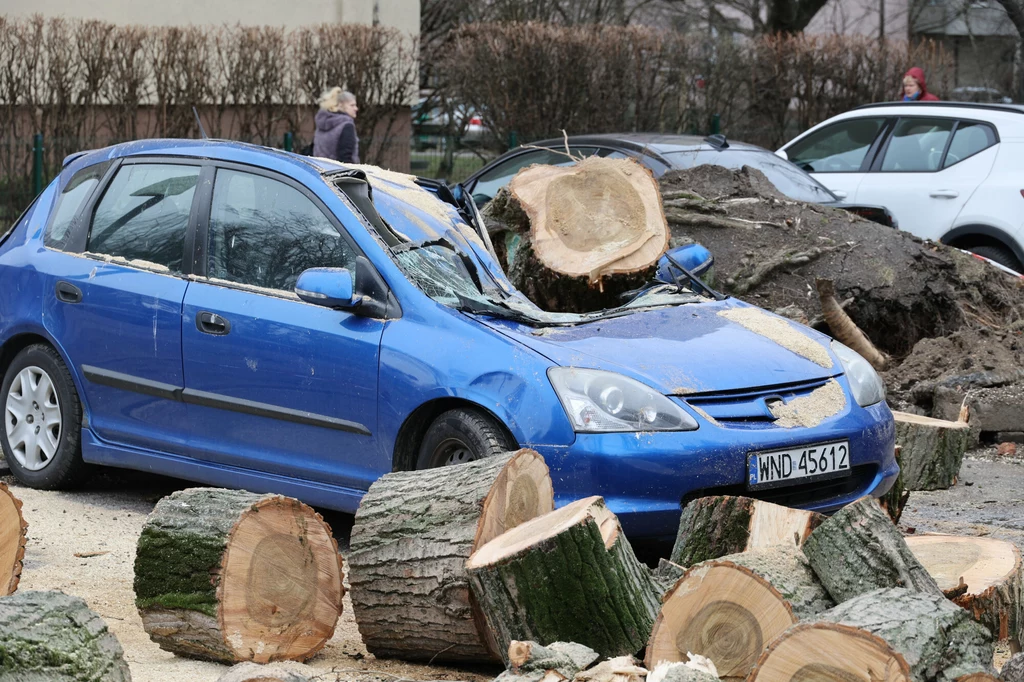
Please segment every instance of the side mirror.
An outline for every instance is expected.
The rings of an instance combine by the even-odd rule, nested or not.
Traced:
[[[781,149],[780,149],[775,152],[775,154],[783,159],[788,160],[789,160],[788,154],[785,150]]]
[[[313,268],[303,271],[300,275],[294,289],[299,298],[305,302],[331,308],[350,308],[358,306],[362,297],[354,295],[354,284],[352,274],[346,268]]]
[[[672,262],[674,260],[696,276],[701,276],[710,269],[714,262],[713,254],[705,247],[697,243],[691,243],[672,248],[658,260],[656,278],[667,283],[676,282],[676,277],[681,274]]]

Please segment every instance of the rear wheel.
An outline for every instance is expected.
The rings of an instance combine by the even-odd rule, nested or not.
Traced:
[[[71,376],[60,357],[51,347],[37,343],[22,350],[7,369],[0,391],[4,412],[4,426],[0,433],[0,444],[5,458],[13,474],[22,483],[33,488],[50,489],[67,488],[81,481],[85,467],[81,454],[81,406]]]
[[[423,469],[454,465],[496,455],[516,449],[516,444],[500,423],[482,411],[469,408],[456,408],[443,413],[429,427],[422,441],[417,462],[417,469]]]
[[[1022,272],[1022,266],[1012,251],[1007,247],[1000,245],[980,245],[968,248],[971,252],[989,259],[1004,266],[1012,269],[1017,272]]]

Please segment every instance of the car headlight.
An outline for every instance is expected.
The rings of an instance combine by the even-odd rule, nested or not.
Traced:
[[[619,374],[607,371],[566,367],[553,367],[548,370],[549,379],[577,433],[664,431],[685,431],[698,429],[696,421],[679,406],[649,386]]]
[[[860,406],[864,407],[872,405],[885,399],[885,386],[879,375],[866,359],[852,349],[837,341],[832,341],[831,348],[841,362],[855,399]]]

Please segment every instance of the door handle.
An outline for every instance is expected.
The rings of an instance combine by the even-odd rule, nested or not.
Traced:
[[[196,317],[196,325],[198,330],[204,333],[215,335],[225,335],[229,333],[231,328],[230,322],[217,314],[205,311],[200,311]]]
[[[57,299],[64,302],[74,304],[81,303],[83,296],[82,292],[77,286],[65,281],[58,281],[55,286],[55,291]]]
[[[936,190],[930,193],[931,198],[946,198],[950,199],[958,197],[959,192],[952,190]]]

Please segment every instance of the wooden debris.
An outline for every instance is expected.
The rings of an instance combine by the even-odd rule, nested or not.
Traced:
[[[13,495],[5,483],[0,482],[0,596],[12,594],[16,591],[22,574],[28,525],[22,514],[22,501]]]
[[[373,655],[411,660],[468,661],[501,658],[470,592],[465,563],[473,552],[507,530],[554,509],[553,491],[548,469],[541,456],[531,450],[522,450],[457,466],[388,474],[377,480],[364,497],[355,518],[347,560],[354,614],[365,645]]]
[[[680,521],[677,537],[670,558],[671,562],[684,567],[724,556],[781,544],[800,545],[826,517],[815,512],[794,509],[747,497],[727,496],[714,496],[694,499],[685,506]]]
[[[603,656],[618,656],[638,651],[646,643],[658,609],[658,590],[647,569],[636,558],[613,513],[608,510],[600,496],[580,500],[514,528],[477,549],[466,564],[473,592],[505,657],[511,640],[570,641],[585,645]]]
[[[513,640],[508,647],[508,659],[509,669],[498,677],[494,682],[558,682],[571,679],[578,673],[596,662],[600,657],[595,651],[582,645],[566,642],[556,642],[544,647],[535,642]]]
[[[210,488],[193,488],[176,492],[160,500],[147,520],[139,540],[135,564],[135,599],[146,631],[161,648],[180,655],[227,662],[248,661],[304,660],[319,651],[332,636],[341,609],[343,592],[341,558],[329,527],[312,508],[286,496]]]
[[[644,682],[648,671],[641,667],[639,661],[629,655],[608,659],[592,668],[580,672],[573,678],[573,682]]]
[[[907,490],[934,490],[950,488],[955,482],[965,453],[972,441],[970,425],[965,421],[952,422],[893,410],[896,426],[896,441],[901,447],[901,466],[903,482]]]
[[[646,682],[715,682],[720,679],[717,675],[700,668],[681,662],[661,662],[652,670],[648,673]]]
[[[844,507],[814,530],[804,544],[803,549],[816,575],[837,604],[879,587],[904,587],[941,596],[941,592],[933,579],[915,557],[889,517],[873,497],[864,497]]]
[[[302,664],[290,662],[282,663],[259,664],[250,662],[243,662],[233,666],[219,678],[216,682],[312,682],[315,671]]]
[[[834,283],[831,279],[816,278],[815,283],[818,294],[824,320],[828,325],[833,337],[864,357],[875,370],[882,371],[888,368],[890,360],[886,354],[878,350],[870,340],[854,322],[840,305],[835,297]]]

